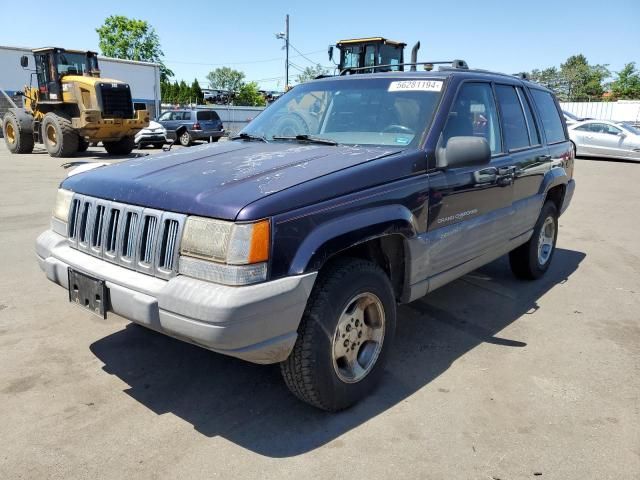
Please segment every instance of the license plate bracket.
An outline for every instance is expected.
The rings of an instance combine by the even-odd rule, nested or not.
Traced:
[[[94,314],[106,319],[107,315],[108,291],[105,281],[90,276],[72,269],[68,268],[69,301],[84,308]]]

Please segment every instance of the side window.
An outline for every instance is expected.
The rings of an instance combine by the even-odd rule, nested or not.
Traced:
[[[548,144],[555,143],[566,140],[564,131],[558,110],[552,95],[548,92],[536,89],[530,89],[535,104],[540,115],[544,131],[545,132]]]
[[[497,117],[496,106],[491,85],[487,83],[464,83],[460,89],[449,114],[447,122],[443,132],[444,146],[453,136],[478,136],[486,138],[491,150],[492,156],[502,151],[500,130]]]
[[[203,110],[197,112],[197,119],[201,121],[209,121],[213,119],[212,112]]]
[[[585,124],[575,128],[575,130],[586,131],[592,131],[591,124]]]
[[[526,118],[529,132],[530,144],[533,146],[539,145],[542,143],[540,137],[535,119],[532,112],[531,106],[528,99],[524,93],[523,89],[521,87],[517,87],[517,91],[520,98],[521,103],[524,108]]]
[[[506,85],[496,85],[496,94],[502,115],[503,134],[505,139],[506,148],[510,151],[529,147],[530,143],[526,120],[518,96],[514,87]]]
[[[167,112],[163,112],[158,119],[158,121],[166,121],[170,120],[171,114],[173,112],[168,111]]]
[[[611,125],[605,124],[606,129],[605,132],[606,133],[612,135],[618,135],[622,132],[621,129]]]

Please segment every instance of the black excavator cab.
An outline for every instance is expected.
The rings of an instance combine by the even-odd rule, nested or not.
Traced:
[[[404,71],[404,51],[405,43],[393,41],[382,37],[371,37],[369,38],[363,38],[342,40],[336,43],[335,47],[339,50],[340,54],[338,69],[341,74],[356,73],[367,73],[391,71]],[[333,45],[329,49],[329,58],[333,61]]]

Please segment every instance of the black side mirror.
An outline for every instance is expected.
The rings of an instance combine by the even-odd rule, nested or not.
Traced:
[[[24,55],[20,57],[20,64],[22,68],[27,68],[29,63],[29,61],[28,56]]]
[[[491,152],[487,140],[483,137],[467,136],[458,136],[450,138],[444,148],[439,148],[437,154],[437,166],[440,168],[448,168],[468,166],[480,166],[488,164],[491,158]]]
[[[333,61],[333,46],[329,46],[328,49],[328,53],[329,61]]]

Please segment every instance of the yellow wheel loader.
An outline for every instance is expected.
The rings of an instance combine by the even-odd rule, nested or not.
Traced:
[[[120,81],[100,77],[97,54],[93,52],[76,51],[50,47],[32,50],[36,66],[33,74],[37,79],[37,86],[25,86],[22,94],[24,98],[24,108],[10,108],[3,118],[4,137],[8,148],[12,153],[31,153],[35,143],[42,143],[52,157],[67,157],[86,150],[91,142],[102,142],[107,152],[114,155],[127,155],[134,149],[134,135],[149,124],[149,112],[145,110],[134,110],[129,84]],[[29,57],[22,55],[20,63],[23,68],[29,67]]]

